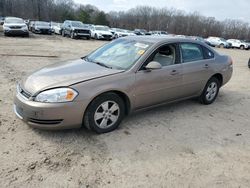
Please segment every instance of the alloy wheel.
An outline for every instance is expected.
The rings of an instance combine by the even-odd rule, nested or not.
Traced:
[[[120,108],[118,104],[114,101],[105,101],[99,106],[95,112],[94,116],[94,120],[96,124],[99,128],[106,129],[114,125],[117,121],[119,117],[120,113]]]
[[[211,82],[207,88],[206,94],[206,98],[208,101],[212,101],[216,96],[218,88],[218,86],[216,82]]]

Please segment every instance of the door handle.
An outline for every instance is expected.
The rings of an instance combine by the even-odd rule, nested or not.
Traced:
[[[177,75],[178,73],[178,71],[176,70],[172,70],[170,74],[173,75]]]
[[[204,68],[209,68],[209,66],[210,65],[206,64],[205,63]]]

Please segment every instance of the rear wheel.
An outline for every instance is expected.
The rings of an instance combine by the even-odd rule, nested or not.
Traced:
[[[245,48],[242,44],[240,47],[241,50],[244,50]]]
[[[97,133],[105,133],[110,132],[114,130],[118,127],[125,115],[125,106],[123,101],[119,96],[114,93],[108,93],[101,95],[92,101],[88,108],[87,108],[86,112],[84,116],[84,124],[87,128],[96,132]]]
[[[219,92],[219,89],[221,84],[218,80],[217,78],[213,77],[207,82],[207,83],[203,91],[203,92],[200,97],[200,102],[203,104],[208,105],[213,103],[216,99]]]
[[[65,37],[65,32],[66,31],[62,30],[62,37]]]

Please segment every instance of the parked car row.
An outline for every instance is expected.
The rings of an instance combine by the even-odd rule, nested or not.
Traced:
[[[116,39],[122,37],[140,35],[163,36],[175,37],[182,38],[187,38],[203,42],[209,45],[214,47],[227,48],[236,48],[244,50],[250,49],[250,45],[249,41],[244,41],[236,39],[226,39],[219,37],[208,37],[207,39],[197,36],[190,36],[170,34],[165,31],[147,31],[144,29],[135,29],[134,31],[118,28],[111,28],[107,26],[103,25],[97,25],[85,24],[79,21],[71,20],[67,20],[62,23],[50,22],[30,20],[24,20],[20,18],[10,17],[4,18],[0,16],[0,21],[5,26],[3,27],[5,35],[18,35],[29,36],[29,31],[30,31],[36,34],[47,34],[51,35],[53,33],[66,37],[67,36],[73,39],[81,38],[85,38],[88,40],[92,38],[98,40],[111,40]]]

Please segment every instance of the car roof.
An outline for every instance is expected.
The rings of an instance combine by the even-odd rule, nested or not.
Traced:
[[[16,17],[5,17],[5,19],[19,19],[24,20],[22,18]]]
[[[199,41],[194,40],[185,38],[169,36],[130,36],[125,38],[133,40],[140,42],[145,42],[157,44],[156,43],[168,42],[172,43],[185,42],[189,42],[201,44]]]

